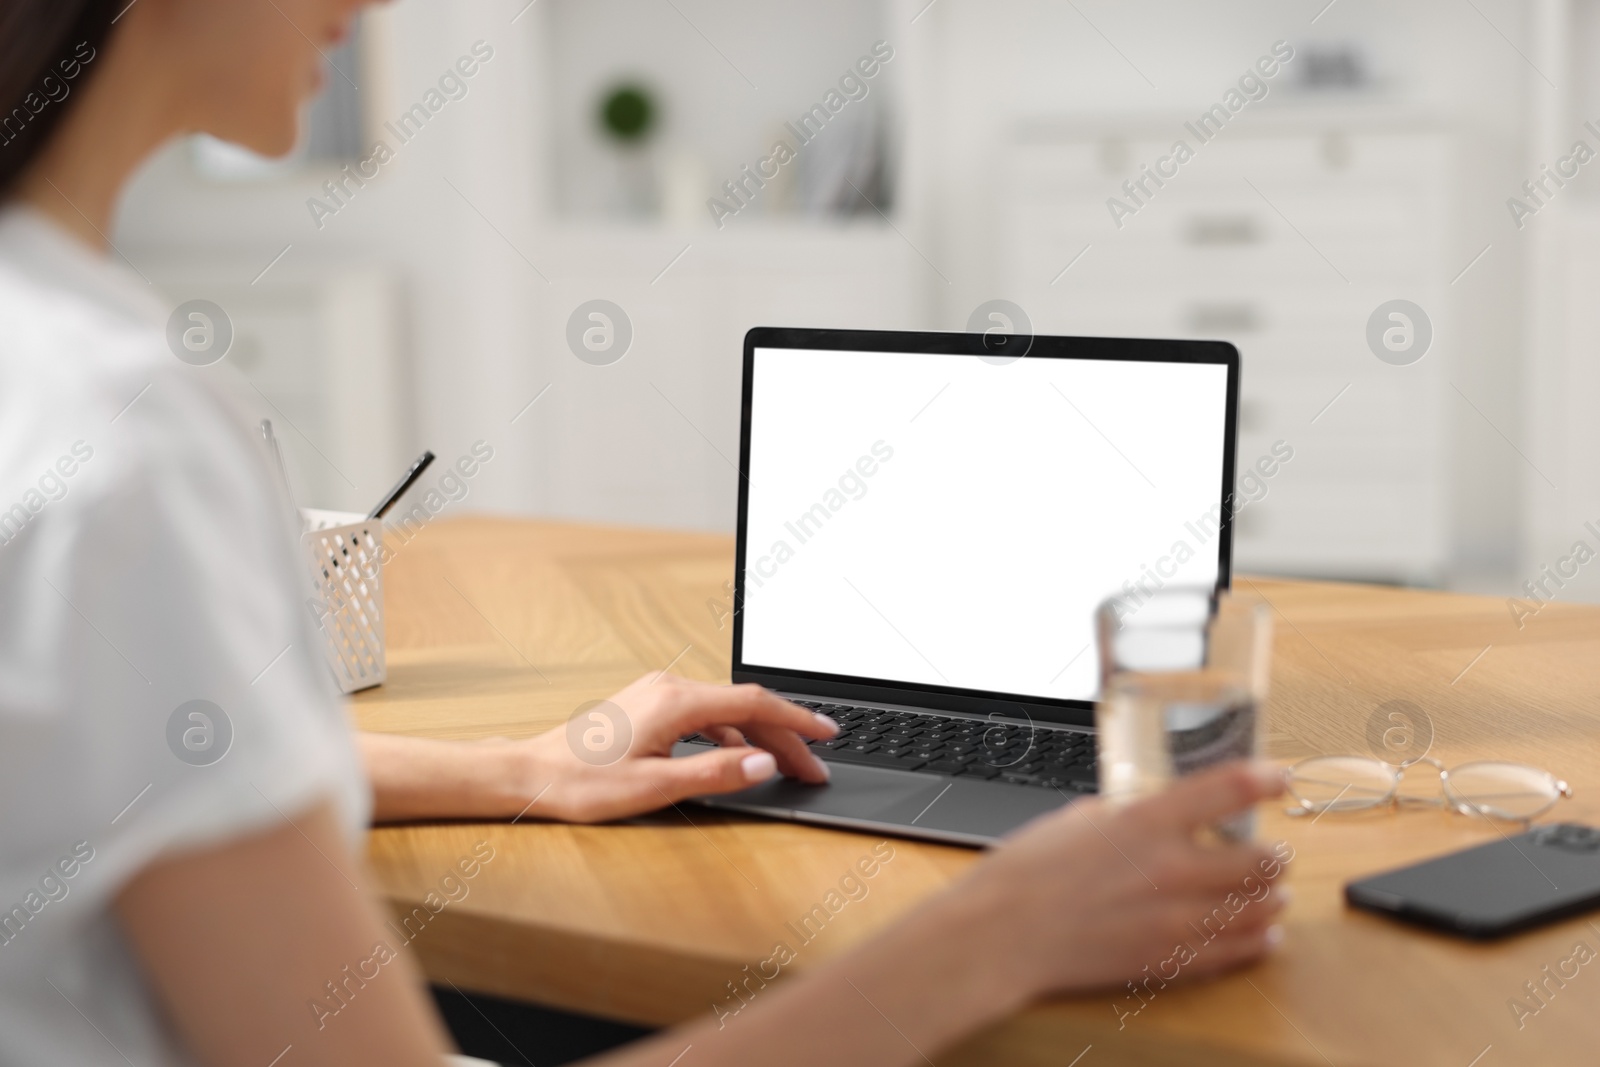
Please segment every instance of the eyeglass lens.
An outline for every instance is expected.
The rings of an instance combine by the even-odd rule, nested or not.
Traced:
[[[1395,793],[1399,779],[1394,769],[1381,761],[1363,757],[1329,756],[1304,760],[1292,767],[1289,778],[1289,791],[1306,808],[1317,811],[1343,811],[1363,809],[1386,803]]]
[[[1444,781],[1446,796],[1458,810],[1469,809],[1499,818],[1529,819],[1548,809],[1560,795],[1557,783],[1549,773],[1527,765],[1497,761],[1484,761],[1466,764],[1449,771]]]

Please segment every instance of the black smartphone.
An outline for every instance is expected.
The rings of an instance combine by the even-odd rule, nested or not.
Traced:
[[[1600,829],[1576,824],[1559,824],[1535,828],[1527,832],[1347,884],[1346,901],[1353,906],[1470,938],[1493,939],[1600,907]]]

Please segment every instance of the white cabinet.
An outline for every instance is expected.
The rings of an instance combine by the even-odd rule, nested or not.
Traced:
[[[1295,456],[1268,483],[1267,496],[1241,511],[1234,559],[1239,570],[1402,581],[1436,581],[1447,562],[1447,482],[1443,412],[1451,336],[1444,249],[1451,139],[1425,130],[1363,132],[1348,128],[1280,133],[1232,126],[1198,152],[1117,227],[1106,204],[1128,179],[1169,151],[1182,122],[1121,123],[1120,136],[1068,131],[1018,142],[1006,163],[999,293],[1022,304],[1038,332],[1226,339],[1238,345],[1243,363],[1238,463],[1241,471],[1282,440]],[[1398,298],[1419,304],[1433,323],[1432,347],[1418,363],[1396,367],[1376,359],[1366,342],[1367,320],[1379,305]]]

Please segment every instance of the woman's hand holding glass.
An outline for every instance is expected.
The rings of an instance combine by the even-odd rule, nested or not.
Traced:
[[[1028,972],[1023,985],[1030,997],[1113,986],[1171,959],[1186,978],[1214,974],[1254,960],[1270,950],[1281,935],[1276,925],[1289,894],[1273,887],[1294,855],[1287,845],[1275,849],[1252,842],[1206,842],[1207,828],[1284,792],[1283,773],[1271,765],[1236,762],[1184,777],[1159,793],[1113,807],[1102,798],[1085,798],[1041,818],[1014,834],[952,890],[951,896],[993,904],[991,936],[1004,932],[1018,939],[997,957]],[[1229,921],[1218,927],[1214,915],[1227,904]]]

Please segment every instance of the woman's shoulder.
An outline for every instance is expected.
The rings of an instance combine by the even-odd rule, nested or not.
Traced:
[[[118,467],[120,484],[136,484],[145,478],[209,471],[214,475],[250,459],[230,390],[218,382],[233,373],[225,366],[196,365],[171,351],[162,319],[163,302],[134,275],[79,249],[63,248],[58,234],[35,234],[11,215],[0,211],[0,487],[74,452],[94,452],[97,468]]]
[[[59,418],[74,412],[99,415],[108,423],[133,396],[125,394],[130,384],[137,388],[180,367],[177,360],[164,350],[162,332],[151,322],[97,302],[92,296],[51,284],[45,279],[27,276],[16,264],[0,258],[0,420],[15,425]]]
[[[166,302],[149,280],[111,256],[83,245],[35,211],[11,206],[0,210],[0,373],[3,392],[32,397],[44,393],[70,393],[85,399],[103,393],[114,401],[125,379],[145,375],[180,360],[169,351],[165,340]]]

